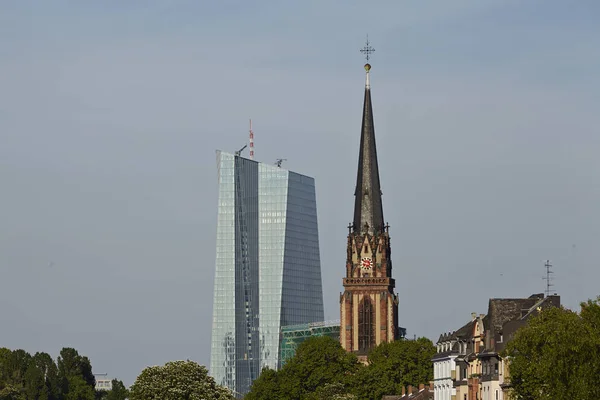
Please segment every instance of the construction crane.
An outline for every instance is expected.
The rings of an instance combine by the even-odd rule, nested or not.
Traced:
[[[282,164],[283,161],[287,161],[287,159],[278,159],[275,161],[275,165],[280,168],[281,168]]]
[[[239,157],[240,155],[241,157],[241,153],[247,146],[248,145],[244,145],[241,149],[235,152],[235,156]]]

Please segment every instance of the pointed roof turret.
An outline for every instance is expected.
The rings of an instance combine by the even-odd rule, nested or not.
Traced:
[[[381,192],[380,185],[374,127],[369,75],[371,67],[369,63],[365,65],[366,74],[366,78],[362,124],[357,179],[355,195],[355,202],[353,228],[355,232],[381,233],[384,229],[384,224]]]

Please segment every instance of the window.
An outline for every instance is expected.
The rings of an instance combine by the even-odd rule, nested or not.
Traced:
[[[375,342],[374,327],[374,309],[371,303],[370,297],[365,296],[359,305],[359,313],[358,317],[359,331],[359,350],[367,350],[374,346]]]

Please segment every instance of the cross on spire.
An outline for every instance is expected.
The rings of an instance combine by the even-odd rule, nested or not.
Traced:
[[[371,46],[367,34],[366,45],[359,51],[365,55],[367,62],[370,58],[370,55],[375,52],[375,49]]]

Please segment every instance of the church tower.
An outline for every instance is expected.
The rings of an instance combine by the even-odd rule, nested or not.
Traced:
[[[370,64],[365,64],[366,80],[357,177],[355,195],[354,220],[348,227],[347,248],[346,275],[343,279],[344,292],[340,297],[340,341],[344,350],[355,352],[363,361],[371,349],[383,342],[391,342],[398,338],[400,333],[398,325],[398,297],[394,292],[395,282],[392,276],[392,269],[389,227],[384,222],[373,118],[370,82]]]

